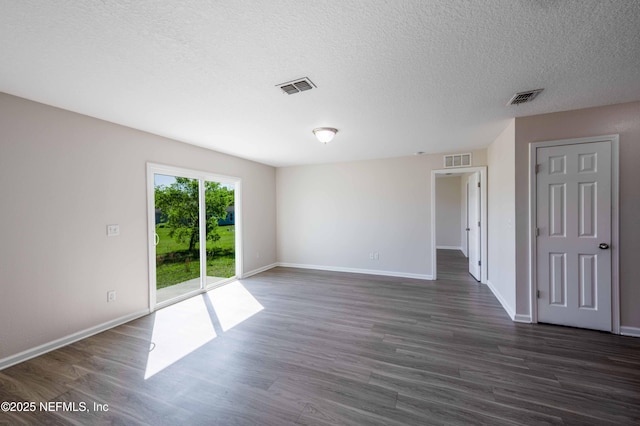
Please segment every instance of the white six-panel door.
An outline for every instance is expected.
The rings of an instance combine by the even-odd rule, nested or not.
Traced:
[[[537,199],[536,223],[537,229],[537,261],[538,321],[542,322],[608,331],[612,330],[611,307],[611,207],[611,145],[608,141],[568,145],[540,147],[536,150],[537,171],[536,175]]]

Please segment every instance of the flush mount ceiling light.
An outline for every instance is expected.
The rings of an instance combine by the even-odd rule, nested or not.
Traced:
[[[331,141],[335,136],[338,131],[337,129],[328,127],[321,127],[313,129],[314,134],[319,141],[325,144]]]

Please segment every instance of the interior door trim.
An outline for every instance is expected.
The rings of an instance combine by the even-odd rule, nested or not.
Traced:
[[[432,270],[431,279],[436,281],[437,277],[436,229],[436,179],[437,175],[444,175],[454,173],[469,173],[480,172],[480,191],[481,203],[480,220],[481,224],[480,237],[481,257],[481,278],[480,282],[487,285],[488,257],[488,237],[487,194],[487,166],[477,166],[475,167],[453,168],[434,170],[431,173],[430,215],[431,227],[431,260]]]
[[[529,247],[529,306],[531,317],[531,322],[538,323],[537,286],[537,277],[536,273],[537,267],[536,215],[537,209],[537,183],[536,174],[537,148],[598,142],[610,142],[612,158],[611,179],[611,255],[611,295],[612,333],[620,335],[620,299],[619,266],[619,134],[558,140],[535,142],[529,143],[529,227],[528,231]]]

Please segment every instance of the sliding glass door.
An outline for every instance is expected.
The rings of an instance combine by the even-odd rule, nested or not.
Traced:
[[[200,257],[198,245],[200,232],[199,219],[199,183],[197,179],[159,174],[154,174],[155,248],[156,276],[156,299],[158,303],[178,297],[190,292],[201,288]]]
[[[240,183],[239,179],[212,175],[181,169],[148,164],[149,194],[150,254],[151,307],[171,303],[202,291],[208,287],[228,280],[238,275],[237,248],[239,239],[237,217],[239,204],[236,199]]]
[[[231,184],[223,184],[219,182],[205,181],[206,216],[207,237],[206,252],[206,265],[205,272],[207,285],[215,284],[225,280],[235,275],[235,186]]]

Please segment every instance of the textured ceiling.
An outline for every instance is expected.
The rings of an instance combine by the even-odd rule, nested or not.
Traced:
[[[269,1],[155,0],[0,0],[0,91],[275,166],[406,156],[416,152],[451,152],[485,147],[501,132],[511,117],[640,100],[640,0],[567,0],[456,0],[322,1],[276,0]],[[294,95],[284,95],[274,85],[307,75],[319,88]],[[545,91],[530,105],[505,106],[514,92],[545,87]],[[310,130],[324,125],[341,130],[331,144],[323,145],[316,141]]]

